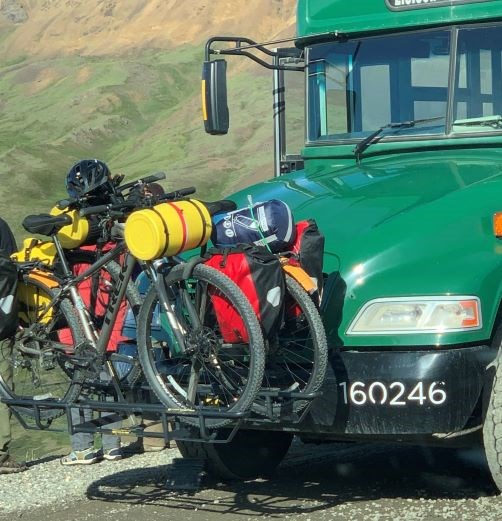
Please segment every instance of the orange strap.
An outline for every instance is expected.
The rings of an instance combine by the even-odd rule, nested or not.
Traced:
[[[52,274],[35,269],[28,274],[28,278],[36,280],[51,289],[58,287],[59,285],[58,281],[54,279]]]
[[[316,292],[317,288],[310,276],[306,273],[304,269],[299,266],[295,266],[290,264],[284,263],[282,265],[282,269],[298,282],[309,294]]]

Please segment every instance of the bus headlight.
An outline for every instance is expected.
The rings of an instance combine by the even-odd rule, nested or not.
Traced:
[[[481,312],[479,298],[472,296],[428,296],[426,297],[404,297],[376,299],[368,302],[359,312],[347,330],[347,335],[439,333],[479,329],[481,325]]]

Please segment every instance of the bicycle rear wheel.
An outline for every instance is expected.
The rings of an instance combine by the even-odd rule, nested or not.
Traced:
[[[81,369],[74,365],[75,347],[83,343],[83,337],[78,320],[69,301],[65,298],[48,311],[48,305],[57,294],[57,290],[50,287],[43,282],[44,278],[33,272],[24,277],[19,283],[18,289],[20,326],[14,336],[0,343],[0,393],[4,398],[34,400],[48,400],[63,404],[75,402],[80,392]],[[63,408],[49,408],[40,409],[40,419],[46,421],[57,418],[67,411]],[[13,406],[18,413],[28,417],[35,418],[35,408],[28,406]]]
[[[146,377],[154,393],[167,408],[184,409],[188,411],[199,410],[210,413],[218,412],[233,413],[247,411],[251,406],[262,383],[265,353],[263,338],[259,323],[249,303],[238,287],[227,277],[216,270],[199,263],[188,280],[184,278],[184,265],[179,265],[173,268],[164,280],[170,304],[173,310],[178,327],[185,339],[186,351],[182,350],[175,338],[164,307],[159,301],[156,286],[152,286],[145,298],[138,320],[138,347],[140,360]],[[246,340],[232,343],[225,341],[220,329],[215,304],[218,298],[223,299],[243,320]],[[206,417],[205,426],[215,428],[228,424],[232,419],[216,417]],[[186,423],[199,424],[198,418],[185,416]]]
[[[263,390],[272,391],[282,391],[282,396],[270,398],[271,412],[275,415],[285,412],[298,412],[310,402],[301,399],[301,394],[315,393],[321,388],[326,372],[328,355],[327,340],[321,317],[316,306],[308,294],[296,280],[289,275],[285,273],[286,289],[284,319],[278,332],[269,341],[267,357],[263,382]],[[270,409],[267,405],[265,398],[259,397],[253,407],[254,411],[261,414],[270,414]],[[288,393],[302,393],[294,399],[288,398]]]

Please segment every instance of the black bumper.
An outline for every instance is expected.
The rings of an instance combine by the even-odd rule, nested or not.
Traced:
[[[495,351],[487,346],[457,348],[401,351],[340,351],[332,354],[322,396],[314,401],[308,415],[300,426],[300,431],[352,435],[385,435],[446,433],[460,431],[480,420],[483,388],[489,382],[487,367],[495,355]]]

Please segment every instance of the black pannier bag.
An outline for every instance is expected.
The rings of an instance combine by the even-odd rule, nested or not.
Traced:
[[[17,269],[16,264],[6,255],[0,252],[0,341],[12,336],[15,332],[18,324],[18,302],[16,293],[18,280]]]
[[[317,288],[319,300],[322,295],[323,283],[323,259],[325,238],[319,230],[315,219],[307,219],[296,223],[296,237],[291,249],[297,258],[300,265],[305,271],[310,276]]]
[[[205,264],[219,270],[235,282],[247,297],[261,325],[266,338],[275,333],[283,318],[285,287],[285,280],[279,259],[263,247],[248,245],[240,245],[236,248],[220,249],[210,249]],[[225,341],[231,343],[247,342],[248,340],[243,322],[229,302],[219,295],[212,294],[211,298],[214,306],[219,327]]]
[[[222,248],[235,246],[241,243],[252,244],[266,247],[272,252],[278,252],[287,250],[295,240],[296,233],[292,213],[288,205],[282,201],[276,199],[272,199],[267,201],[258,203],[230,212],[218,214],[213,217],[213,228],[211,239],[214,246]]]

